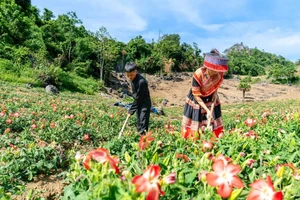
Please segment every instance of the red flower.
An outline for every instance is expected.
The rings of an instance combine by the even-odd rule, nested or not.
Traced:
[[[212,167],[214,171],[215,172],[207,173],[206,178],[209,185],[218,187],[218,194],[223,198],[227,198],[231,195],[233,186],[234,187],[236,188],[240,188],[244,187],[244,184],[241,179],[236,176],[241,170],[240,166],[232,164],[225,164],[224,161],[219,159],[215,161]]]
[[[140,150],[144,150],[149,147],[151,142],[156,138],[152,137],[152,132],[148,132],[146,135],[142,135],[140,139],[140,141],[138,145],[139,145]]]
[[[90,139],[90,138],[89,134],[84,134],[84,140],[87,141]]]
[[[83,162],[84,165],[87,170],[90,170],[90,168],[89,164],[91,159],[96,160],[98,162],[102,163],[109,162],[110,166],[115,170],[117,174],[120,172],[117,166],[117,160],[111,157],[107,149],[101,148],[97,148],[97,149],[90,151],[86,157]]]
[[[5,116],[5,112],[1,111],[3,112],[0,112],[0,117],[4,117]]]
[[[185,161],[183,162],[189,162],[190,160],[187,155],[183,154],[180,154],[176,153],[176,158],[181,158]]]
[[[37,125],[36,124],[32,124],[31,127],[32,129],[36,129],[37,127]]]
[[[17,118],[20,117],[20,112],[16,112],[12,115]]]
[[[251,130],[244,134],[246,137],[252,137],[250,138],[254,139],[258,138],[258,136],[256,132],[252,130]]]
[[[148,193],[146,199],[149,200],[157,200],[159,199],[159,195],[164,195],[164,193],[161,189],[161,187],[159,183],[160,182],[158,178],[160,175],[160,167],[157,165],[151,165],[144,171],[143,175],[137,175],[132,179],[132,183],[136,185],[136,192],[140,193],[145,192],[147,192]]]
[[[12,124],[12,121],[9,117],[6,121],[6,124]]]
[[[254,126],[255,124],[256,126],[257,121],[254,119],[248,118],[245,122],[246,125],[250,127]]]
[[[269,175],[267,177],[267,181],[261,179],[257,180],[251,184],[250,185],[251,189],[252,187],[252,191],[248,194],[247,199],[248,200],[259,200],[263,199],[268,200],[282,200],[283,198],[283,194],[281,191],[277,192],[275,192],[273,184],[271,179]]]
[[[213,147],[213,143],[211,142],[203,141],[202,143],[203,147],[202,145],[202,151],[205,152],[207,150],[211,150]]]

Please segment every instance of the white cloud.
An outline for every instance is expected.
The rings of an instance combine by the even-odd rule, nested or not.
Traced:
[[[136,31],[143,31],[147,27],[147,23],[130,4],[127,4],[120,0],[103,0],[99,1],[95,0],[88,1],[83,1],[93,6],[93,9],[99,12],[95,15],[91,15],[88,23],[94,21],[93,25],[97,23],[101,26],[105,26],[109,30],[113,30]]]
[[[201,10],[206,9],[199,6],[202,2],[200,0],[196,1],[190,0],[183,1],[179,0],[168,0],[165,8],[172,12],[174,12],[177,14],[177,18],[179,18],[179,20],[187,20],[191,23],[196,25],[197,26],[206,30],[213,31],[220,29],[223,26],[219,24],[206,24],[201,16]]]
[[[288,59],[292,61],[297,61],[300,57],[300,31],[285,29],[278,27],[272,27],[271,24],[273,23],[263,22],[248,22],[243,23],[232,23],[224,26],[225,28],[221,31],[226,34],[219,34],[211,36],[204,38],[200,38],[194,35],[194,36],[188,38],[198,43],[200,48],[205,52],[206,52],[213,48],[217,48],[221,51],[223,51],[233,45],[233,44],[242,42],[246,45],[251,48],[257,47],[259,49],[263,49],[268,52],[283,56]],[[248,29],[244,29],[245,26]]]

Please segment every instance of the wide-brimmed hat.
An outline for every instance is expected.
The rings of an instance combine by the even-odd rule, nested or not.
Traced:
[[[229,58],[226,56],[221,54],[218,50],[214,49],[209,53],[206,53],[204,57],[204,67],[205,67],[211,70],[221,72],[227,72],[228,70],[228,66]]]

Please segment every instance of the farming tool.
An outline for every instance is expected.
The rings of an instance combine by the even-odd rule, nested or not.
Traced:
[[[126,119],[121,130],[119,134],[118,138],[119,140],[121,136],[127,123],[127,122],[131,115],[129,114],[128,114]]]
[[[211,113],[211,116],[208,120],[207,127],[205,128],[212,131],[213,126],[211,125],[211,121],[213,117],[214,103],[215,105],[214,101],[211,106],[211,111],[210,109]]]

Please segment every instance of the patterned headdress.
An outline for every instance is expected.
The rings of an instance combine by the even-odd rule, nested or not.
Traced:
[[[204,59],[204,67],[205,67],[214,71],[223,72],[229,71],[228,70],[228,63],[229,59],[228,57],[221,54],[218,50],[214,49],[209,53],[206,53]]]

